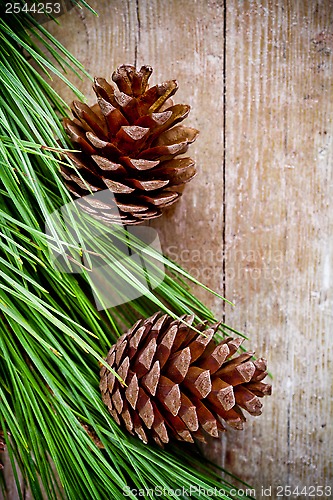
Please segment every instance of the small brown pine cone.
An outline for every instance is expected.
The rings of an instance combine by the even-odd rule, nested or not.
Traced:
[[[101,368],[100,388],[103,400],[112,416],[119,425],[123,425],[132,434],[137,434],[146,444],[151,437],[161,446],[173,438],[178,440],[192,442],[194,438],[205,441],[205,433],[218,438],[218,430],[225,430],[224,422],[237,429],[242,429],[245,418],[242,409],[253,415],[261,415],[262,404],[258,398],[271,394],[271,386],[262,382],[266,375],[266,361],[261,358],[252,361],[253,351],[234,356],[243,340],[228,338],[217,344],[213,337],[220,324],[215,324],[207,328],[206,322],[195,327],[204,334],[198,333],[178,320],[173,320],[170,316],[157,313],[145,320],[139,320],[128,332],[123,335],[109,351],[106,361],[126,383],[125,387],[105,366]],[[193,316],[186,316],[182,318],[189,326],[193,321]]]
[[[109,189],[113,195],[108,203],[92,196],[78,201],[82,208],[94,217],[110,223],[138,224],[161,215],[164,208],[176,202],[182,192],[185,183],[192,179],[196,173],[194,161],[189,157],[175,158],[187,151],[188,145],[196,139],[199,131],[178,124],[186,118],[190,110],[190,106],[182,104],[173,104],[171,97],[177,90],[178,84],[174,79],[149,88],[148,81],[152,71],[152,67],[144,66],[138,71],[132,65],[122,65],[112,75],[114,87],[102,78],[96,78],[93,87],[99,102],[92,107],[75,100],[72,107],[74,120],[64,119],[64,128],[81,153],[68,153],[78,172],[68,166],[61,166],[61,172],[68,188],[75,197],[80,197]]]

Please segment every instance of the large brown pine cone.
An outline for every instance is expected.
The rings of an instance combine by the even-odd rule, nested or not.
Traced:
[[[104,78],[96,78],[93,87],[99,103],[91,107],[75,100],[72,107],[74,120],[64,119],[64,126],[76,149],[80,149],[82,153],[68,154],[78,170],[79,176],[73,168],[62,166],[61,171],[68,188],[76,198],[108,189],[113,193],[110,202],[101,201],[98,197],[90,197],[80,201],[85,210],[103,221],[130,224],[137,224],[161,215],[163,209],[176,201],[181,194],[185,183],[192,179],[196,173],[194,161],[188,157],[176,158],[179,154],[185,153],[198,134],[197,130],[177,124],[187,117],[191,106],[180,104],[174,105],[170,97],[176,92],[178,85],[175,79],[149,88],[148,81],[152,71],[151,67],[143,66],[138,72],[134,66],[122,65],[113,73],[112,78],[116,85],[112,87]]]
[[[220,324],[211,325],[208,330],[205,322],[196,327],[206,335],[198,333],[178,320],[173,320],[170,316],[157,313],[146,320],[139,320],[128,332],[123,335],[109,351],[106,361],[127,384],[123,386],[118,380],[106,367],[102,367],[100,385],[103,401],[118,424],[125,426],[131,434],[136,434],[146,443],[151,437],[160,445],[168,443],[171,438],[184,441],[193,442],[193,438],[204,440],[205,433],[218,438],[218,430],[225,430],[222,421],[237,429],[242,429],[245,419],[242,408],[253,415],[260,415],[262,407],[259,397],[271,394],[271,386],[262,382],[266,375],[266,361],[261,358],[252,361],[253,351],[234,356],[243,340],[228,338],[217,344],[213,337]],[[193,320],[193,316],[186,316],[182,319],[190,325]]]

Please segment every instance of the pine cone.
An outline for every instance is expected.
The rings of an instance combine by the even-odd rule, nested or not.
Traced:
[[[137,434],[146,444],[151,437],[161,446],[172,438],[183,441],[193,442],[193,438],[205,441],[204,432],[214,437],[218,437],[218,430],[225,430],[222,421],[237,429],[242,429],[245,419],[242,408],[254,415],[261,415],[262,404],[258,398],[271,394],[271,386],[262,382],[266,375],[266,361],[262,358],[252,361],[253,351],[234,356],[241,343],[241,339],[228,338],[217,344],[213,337],[220,324],[215,324],[207,328],[206,321],[196,327],[206,335],[199,334],[179,320],[173,320],[170,316],[158,313],[145,320],[139,320],[128,332],[123,335],[109,351],[106,361],[118,374],[127,385],[122,385],[114,375],[103,366],[100,373],[101,378],[100,387],[102,398],[112,416],[119,425],[124,425],[131,434]],[[193,321],[193,316],[186,316],[182,319],[190,325]]]
[[[80,201],[81,206],[94,217],[113,223],[137,224],[161,215],[163,209],[176,202],[182,192],[185,183],[194,177],[196,173],[194,161],[188,157],[176,158],[176,156],[186,152],[189,144],[197,138],[198,130],[180,125],[174,126],[187,117],[191,106],[180,104],[173,105],[171,98],[179,86],[175,80],[170,81],[148,88],[148,81],[152,71],[152,67],[144,66],[138,72],[132,65],[122,65],[113,73],[112,78],[117,87],[111,86],[104,78],[96,78],[93,88],[97,96],[98,103],[91,107],[74,100],[72,109],[75,120],[64,119],[64,126],[69,136],[82,153],[69,153],[68,155],[78,169],[80,176],[70,167],[61,167],[61,171],[68,188],[76,198],[108,189],[113,193],[114,199],[106,203],[92,197]]]

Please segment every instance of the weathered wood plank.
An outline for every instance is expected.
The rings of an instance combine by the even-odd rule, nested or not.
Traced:
[[[309,1],[290,2],[227,2],[227,68],[226,215],[226,242],[227,296],[238,306],[230,316],[231,322],[248,332],[257,351],[265,353],[274,376],[274,396],[265,406],[263,418],[252,421],[244,436],[233,432],[228,441],[228,467],[257,487],[284,485],[299,486],[332,483],[332,376],[327,370],[332,360],[332,211],[330,204],[332,197],[332,90],[333,78],[332,43],[332,1],[316,2]]]
[[[223,162],[224,146],[223,142],[224,104],[223,72],[224,62],[224,0],[190,2],[186,0],[167,2],[156,0],[139,0],[138,5],[139,28],[137,59],[138,66],[147,63],[154,67],[154,82],[176,78],[180,87],[174,98],[175,102],[187,103],[191,105],[191,112],[185,123],[200,130],[199,137],[186,154],[196,160],[198,175],[186,188],[180,202],[170,208],[163,217],[151,223],[159,232],[164,253],[180,264],[195,277],[218,292],[223,293],[223,220],[224,216],[223,195]],[[194,287],[196,295],[215,310],[217,317],[222,318],[224,309],[223,302],[198,287]],[[225,450],[221,443],[212,439],[204,452],[218,465],[224,465]]]

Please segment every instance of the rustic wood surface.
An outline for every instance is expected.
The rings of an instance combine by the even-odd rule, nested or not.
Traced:
[[[179,83],[177,102],[189,103],[193,108],[186,123],[201,130],[200,137],[191,148],[191,156],[197,160],[199,174],[188,187],[178,205],[153,223],[160,233],[164,252],[202,281],[235,303],[232,309],[199,288],[195,293],[221,317],[250,336],[247,345],[266,357],[273,375],[273,396],[265,402],[263,416],[249,420],[244,432],[230,431],[206,451],[215,461],[254,486],[258,498],[277,498],[278,486],[332,486],[333,476],[332,392],[333,272],[332,210],[330,204],[333,193],[332,163],[333,159],[333,2],[329,0],[238,1],[234,0],[96,0],[89,3],[100,13],[98,18],[84,10],[74,9],[60,18],[61,26],[48,25],[54,35],[83,63],[91,74],[108,78],[120,63],[151,64],[154,68],[153,83],[176,77]],[[74,83],[92,100],[94,95],[87,80],[81,81],[73,79]],[[63,84],[55,80],[54,86],[68,102],[73,98]],[[262,488],[272,488],[270,496],[262,494]]]

